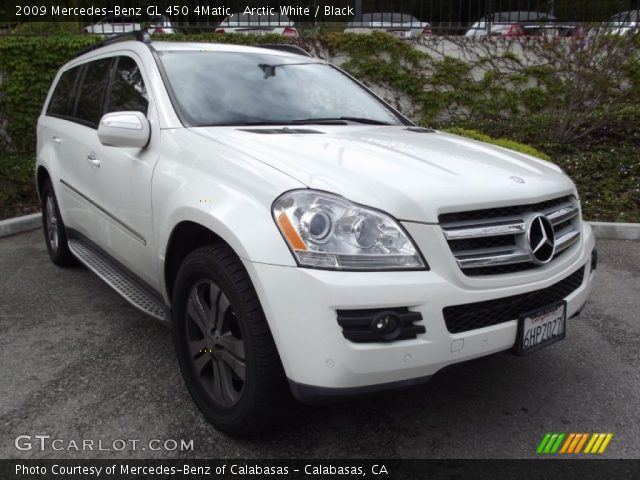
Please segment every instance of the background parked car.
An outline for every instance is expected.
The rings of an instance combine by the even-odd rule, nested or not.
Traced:
[[[473,24],[470,29],[466,32],[465,36],[470,37],[484,37],[492,35],[511,37],[517,37],[529,35],[541,35],[543,34],[568,36],[567,31],[572,32],[578,26],[567,24],[558,25],[555,21],[555,17],[544,12],[528,11],[510,11],[508,12],[497,12],[489,15]]]
[[[640,32],[640,10],[632,10],[628,11],[622,12],[613,16],[606,22],[591,32],[592,35],[597,34],[628,35]]]
[[[432,28],[429,23],[421,21],[415,17],[406,13],[384,12],[364,13],[361,19],[349,22],[344,32],[366,33],[370,33],[374,31],[380,31],[389,33],[402,38],[416,38],[418,37],[432,35]]]
[[[287,16],[281,15],[252,15],[240,13],[235,13],[222,21],[216,29],[216,33],[233,33],[262,35],[273,34],[281,35],[287,37],[298,37],[298,33],[294,23]]]
[[[96,24],[90,26],[84,27],[83,32],[108,36],[121,33],[141,30],[145,24],[142,19],[133,17],[123,16],[110,16],[102,19]],[[147,26],[147,31],[151,34],[175,34],[175,28],[171,21],[165,16],[151,18]]]

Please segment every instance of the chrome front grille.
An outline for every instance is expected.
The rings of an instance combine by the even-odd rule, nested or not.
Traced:
[[[446,214],[440,215],[439,221],[445,237],[460,268],[468,276],[500,274],[526,270],[542,266],[533,254],[528,237],[530,221],[540,214],[545,216],[553,226],[555,249],[551,262],[579,240],[580,234],[580,211],[578,202],[572,195],[531,205],[524,205]]]

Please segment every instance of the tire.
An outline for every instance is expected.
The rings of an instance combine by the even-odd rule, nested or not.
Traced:
[[[196,250],[187,256],[179,269],[174,285],[172,315],[174,343],[180,368],[190,395],[207,420],[220,430],[232,435],[253,435],[269,429],[278,423],[290,403],[291,395],[278,353],[258,298],[248,275],[240,260],[227,245],[211,245]]]
[[[50,179],[47,178],[41,192],[41,202],[43,229],[46,244],[49,255],[53,263],[61,267],[68,267],[76,264],[77,262],[75,258],[69,250],[66,231],[59,209],[57,200]]]

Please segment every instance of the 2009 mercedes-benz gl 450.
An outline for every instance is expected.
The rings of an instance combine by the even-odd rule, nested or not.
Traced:
[[[320,402],[420,383],[447,365],[506,350],[525,355],[564,338],[569,320],[580,312],[589,293],[597,258],[591,228],[583,222],[575,184],[555,165],[510,150],[417,127],[350,76],[327,63],[294,50],[150,41],[142,37],[137,40],[107,41],[65,64],[56,76],[38,121],[37,184],[41,197],[46,244],[53,263],[64,267],[79,260],[140,310],[171,323],[179,365],[192,398],[208,420],[222,430],[243,435],[266,429],[278,418],[291,395],[305,402]]]

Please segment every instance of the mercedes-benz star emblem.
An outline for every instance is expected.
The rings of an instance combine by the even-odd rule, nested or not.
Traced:
[[[555,238],[553,226],[549,219],[542,214],[538,214],[531,219],[528,226],[527,235],[528,246],[534,262],[541,265],[551,261],[555,252]]]

